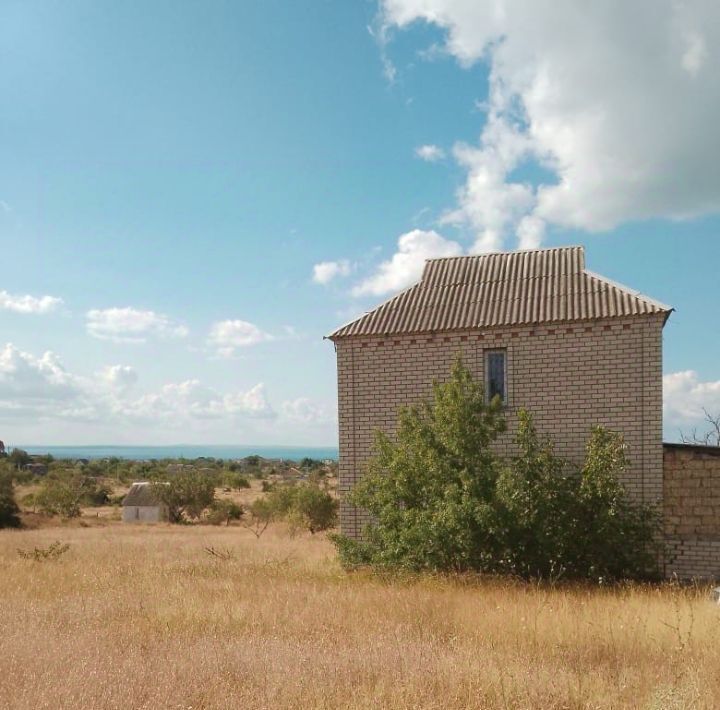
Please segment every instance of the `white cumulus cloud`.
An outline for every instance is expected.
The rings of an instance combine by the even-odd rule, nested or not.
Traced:
[[[22,314],[45,314],[54,311],[62,305],[63,301],[59,298],[46,295],[40,297],[36,297],[29,295],[13,295],[4,290],[0,290],[0,310],[4,310]]]
[[[239,320],[225,320],[214,323],[210,329],[209,340],[210,346],[215,349],[218,355],[225,357],[230,357],[239,349],[255,345],[272,340],[273,336],[263,331],[256,325],[247,321]]]
[[[697,371],[687,370],[668,374],[663,377],[664,393],[664,421],[666,429],[675,434],[679,431],[689,432],[696,427],[702,431],[705,410],[714,415],[720,414],[720,380],[714,381],[702,381]]]
[[[445,151],[437,145],[431,144],[426,144],[417,147],[415,150],[415,155],[419,158],[427,162],[436,162],[443,159],[445,156]]]
[[[107,385],[111,389],[119,391],[125,391],[131,388],[138,380],[138,373],[133,367],[125,365],[112,365],[104,368],[99,374],[99,379]]]
[[[477,146],[457,145],[453,155],[468,174],[455,206],[445,219],[470,226],[476,234],[475,252],[503,248],[509,234],[516,234],[522,246],[539,244],[546,224],[592,231],[608,230],[625,221],[652,218],[682,219],[720,211],[720,171],[716,168],[720,147],[720,81],[720,4],[709,0],[638,0],[618,3],[607,0],[579,5],[571,0],[382,0],[383,36],[418,21],[438,26],[445,34],[444,50],[466,68],[482,60],[488,62],[490,88],[486,103],[487,115]],[[537,185],[517,177],[516,170],[528,164],[542,166],[544,175]]]
[[[325,261],[314,265],[313,270],[313,282],[323,285],[327,284],[335,278],[348,276],[351,272],[351,266],[348,260],[341,260],[337,261]]]
[[[248,391],[223,393],[204,385],[196,378],[178,383],[171,383],[164,386],[157,392],[144,395],[136,400],[122,403],[122,411],[126,416],[154,419],[158,418],[177,422],[192,419],[219,419],[240,416],[255,418],[272,418],[275,414],[267,399],[264,385],[260,382]]]
[[[425,231],[416,229],[400,236],[398,240],[398,250],[390,259],[381,263],[375,273],[355,286],[352,294],[356,296],[371,295],[378,296],[403,289],[419,279],[427,259],[462,255],[462,247],[456,242],[446,239],[434,231]]]
[[[163,315],[150,310],[141,310],[129,307],[121,308],[95,309],[88,311],[86,315],[86,330],[92,336],[100,339],[131,343],[141,343],[153,338],[165,339],[170,338],[182,338],[187,336],[189,332],[187,327]]]
[[[300,397],[295,399],[282,402],[280,412],[283,417],[293,422],[297,422],[301,424],[314,424],[333,421],[335,409],[321,403],[316,402],[306,397]]]
[[[231,390],[223,392],[203,384],[199,379],[168,383],[156,389],[138,394],[132,393],[139,378],[136,369],[126,365],[107,366],[93,375],[85,376],[69,372],[55,353],[47,352],[39,356],[21,350],[8,343],[0,351],[0,418],[17,426],[27,423],[54,420],[58,422],[80,421],[103,426],[115,425],[119,427],[137,425],[176,429],[200,420],[217,420],[230,425],[234,422],[271,419],[277,416],[269,401],[264,384],[260,382],[246,390]]]
[[[39,357],[19,349],[9,342],[0,352],[0,399],[3,405],[13,404],[17,406],[31,402],[41,404],[47,402],[67,401],[77,396],[80,391],[78,380],[67,372],[56,355],[49,351]]]

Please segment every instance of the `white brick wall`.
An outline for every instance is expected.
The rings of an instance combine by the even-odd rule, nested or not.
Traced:
[[[558,454],[580,464],[592,426],[601,424],[626,435],[631,465],[625,482],[631,493],[644,502],[660,502],[663,491],[662,458],[662,315],[589,322],[577,322],[528,327],[500,328],[474,332],[378,337],[354,337],[337,340],[340,448],[340,493],[345,494],[359,478],[371,452],[375,428],[393,432],[398,407],[430,395],[432,379],[445,379],[458,353],[475,376],[484,382],[484,351],[495,348],[507,348],[509,431],[498,444],[499,451],[509,453],[513,447],[514,414],[518,407],[526,407],[533,413],[539,433],[552,436]],[[364,524],[364,513],[341,504],[341,530],[348,535],[358,536]]]

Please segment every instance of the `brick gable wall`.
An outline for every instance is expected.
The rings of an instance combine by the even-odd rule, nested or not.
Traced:
[[[498,328],[475,332],[379,337],[350,337],[337,340],[340,453],[340,492],[343,496],[362,475],[363,467],[371,454],[374,430],[394,431],[398,407],[430,396],[432,379],[445,379],[458,353],[476,378],[484,380],[484,351],[503,347],[507,350],[509,431],[498,443],[499,452],[507,454],[513,450],[514,412],[524,406],[533,413],[539,432],[553,437],[558,454],[578,464],[583,460],[585,447],[592,426],[600,424],[625,434],[631,466],[624,481],[632,495],[647,502],[660,502],[663,492],[662,409],[662,330],[664,318],[663,314],[601,321],[560,323],[547,326]],[[365,514],[341,502],[341,530],[356,538],[367,521]]]

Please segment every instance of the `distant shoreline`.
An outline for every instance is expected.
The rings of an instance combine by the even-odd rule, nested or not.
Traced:
[[[271,459],[299,460],[305,458],[338,460],[338,447],[277,446],[267,445],[174,445],[152,446],[117,446],[109,445],[77,446],[73,445],[53,446],[11,444],[9,448],[21,448],[33,455],[51,455],[56,458],[87,459],[101,459],[114,457],[132,460],[142,460],[176,458],[196,459],[201,457],[225,459],[238,459],[253,455]]]

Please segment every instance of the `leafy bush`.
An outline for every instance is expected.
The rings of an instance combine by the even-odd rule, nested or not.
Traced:
[[[72,484],[72,482],[55,478],[45,480],[41,489],[35,495],[34,504],[41,513],[48,515],[58,515],[64,518],[72,518],[79,517],[81,513],[80,500],[82,493],[80,489]]]
[[[238,520],[242,518],[244,511],[243,507],[233,501],[226,499],[215,499],[211,505],[206,518],[209,523],[213,525],[229,524],[231,520]]]
[[[167,506],[170,522],[180,523],[186,518],[199,519],[204,511],[212,504],[215,498],[215,477],[192,469],[186,469],[176,474],[166,483],[161,482],[153,484],[153,490],[157,498]]]
[[[650,576],[655,572],[656,551],[654,543],[659,518],[652,507],[632,502],[618,480],[627,464],[621,437],[598,427],[592,433],[584,466],[577,472],[555,455],[550,442],[539,440],[529,413],[520,411],[517,438],[518,455],[505,462],[492,451],[492,445],[506,427],[500,399],[487,403],[482,388],[458,360],[447,383],[433,385],[433,400],[400,410],[395,441],[379,431],[367,472],[350,494],[349,502],[370,512],[374,522],[365,528],[361,541],[339,535],[333,536],[343,564],[439,571],[476,571],[510,573],[525,578],[572,578],[613,579]]]
[[[275,516],[275,512],[272,507],[267,498],[258,498],[250,506],[251,519],[241,525],[249,530],[259,539]]]
[[[309,482],[296,485],[285,485],[274,488],[269,494],[266,499],[276,519],[284,519],[295,529],[306,529],[313,533],[328,529],[336,524],[338,503],[326,490],[315,484]]]
[[[81,516],[81,505],[92,506],[106,505],[109,501],[110,488],[99,484],[97,480],[77,470],[66,470],[57,472],[43,479],[42,486],[35,495],[32,504],[41,512],[47,515],[59,515],[65,518],[72,518]]]
[[[223,485],[229,488],[237,490],[250,488],[250,482],[246,476],[233,470],[224,471],[223,480]]]
[[[24,450],[17,448],[13,448],[8,457],[9,461],[18,469],[21,469],[32,461],[28,453]]]
[[[608,580],[655,576],[659,550],[654,542],[659,524],[658,512],[651,507],[639,504],[628,497],[619,479],[628,465],[622,436],[600,427],[593,429],[588,443],[585,463],[580,471],[573,471],[565,462],[554,455],[551,441],[539,440],[530,413],[520,410],[517,443],[519,453],[502,473],[497,483],[495,525],[502,543],[502,551],[494,566],[498,571],[509,572],[525,578],[577,578]]]
[[[19,516],[20,511],[15,498],[13,482],[11,476],[5,473],[0,473],[0,528],[13,527],[20,527],[21,523]]]

